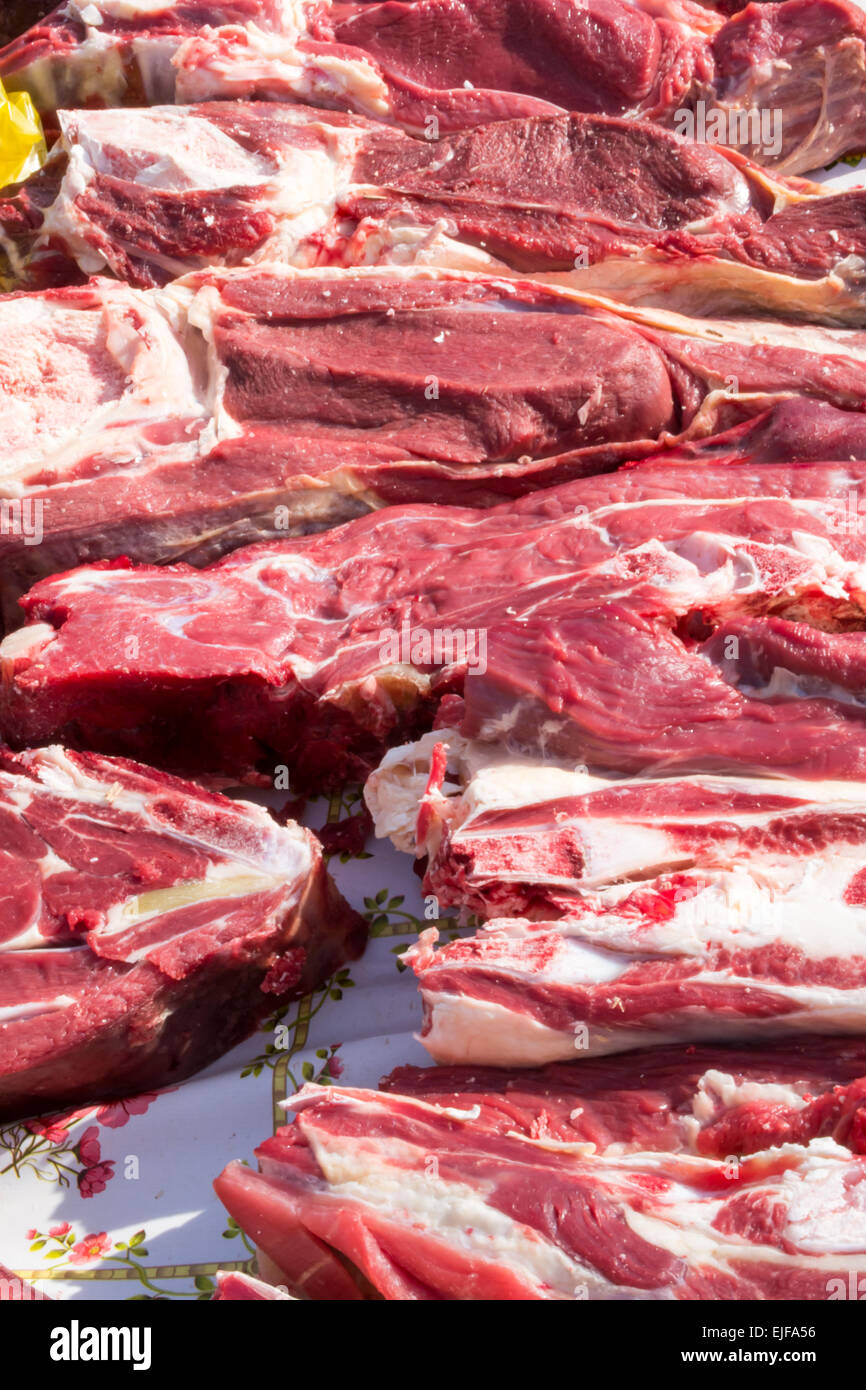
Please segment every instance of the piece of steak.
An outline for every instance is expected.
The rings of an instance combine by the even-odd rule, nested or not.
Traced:
[[[624,301],[698,313],[763,312],[855,325],[866,320],[863,265],[866,248],[866,193],[855,189],[830,196],[820,185],[780,179],[726,149],[687,141],[652,123],[577,114],[500,121],[433,141],[416,139],[372,121],[300,105],[214,102],[191,107],[60,112],[61,138],[32,194],[26,186],[0,210],[0,223],[24,255],[26,237],[33,253],[25,272],[34,288],[56,277],[65,256],[71,277],[108,270],[139,287],[161,284],[201,266],[282,260],[295,265],[414,263],[538,276]],[[46,209],[41,195],[53,168],[57,194]]]
[[[695,320],[653,309],[616,308],[570,291],[523,280],[473,276],[421,267],[307,271],[272,266],[201,271],[164,289],[141,291],[101,278],[81,286],[0,300],[0,380],[8,402],[0,423],[0,592],[8,625],[15,625],[17,597],[37,579],[83,561],[122,556],[155,563],[183,560],[200,566],[245,543],[320,529],[390,504],[417,501],[485,506],[728,429],[798,395],[851,415],[852,454],[861,451],[866,332],[756,320]]]
[[[747,1038],[802,1031],[866,1032],[866,784],[714,777],[707,774],[641,780],[591,776],[581,769],[517,758],[445,730],[388,755],[366,786],[378,833],[427,859],[423,888],[438,911],[455,907],[489,922],[478,934],[433,950],[438,932],[429,929],[404,958],[417,973],[426,1007],[422,1039],[437,1061],[499,1065],[533,1064],[668,1040]]]
[[[241,1042],[285,1002],[314,988],[363,949],[366,928],[330,882],[316,838],[293,823],[280,827],[266,811],[134,763],[53,748],[16,754],[0,751],[0,819],[2,826],[0,897],[0,1118],[7,1119],[146,1091],[183,1080]]]

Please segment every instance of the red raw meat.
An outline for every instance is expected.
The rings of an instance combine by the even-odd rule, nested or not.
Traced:
[[[258,1148],[259,1173],[235,1162],[214,1184],[226,1207],[292,1289],[320,1299],[352,1299],[371,1292],[388,1299],[827,1299],[866,1271],[862,1240],[864,1044],[818,1041],[750,1054],[722,1049],[667,1050],[519,1073],[402,1068],[385,1083],[385,1093],[309,1086],[289,1102],[297,1118]]]
[[[46,170],[0,209],[0,223],[23,251],[36,249],[26,267],[27,283],[37,287],[57,275],[64,256],[70,277],[108,269],[139,287],[158,285],[201,266],[282,260],[298,266],[409,263],[540,276],[627,302],[702,313],[773,311],[825,322],[863,324],[866,313],[860,264],[866,251],[866,193],[855,189],[830,196],[820,185],[780,179],[725,148],[688,142],[659,126],[612,117],[569,114],[500,121],[432,141],[416,139],[372,121],[300,105],[214,102],[193,107],[60,112],[61,139]]]
[[[45,111],[68,106],[197,102],[215,97],[296,100],[359,112],[423,135],[563,110],[677,122],[686,114],[720,113],[723,125],[709,134],[790,173],[817,168],[866,143],[863,79],[866,16],[849,0],[795,0],[751,7],[729,19],[687,0],[418,0],[414,3],[350,4],[191,0],[129,16],[109,0],[95,0],[78,15],[64,4],[0,53],[0,77],[12,88],[26,87]],[[740,113],[778,113],[780,128],[770,131],[739,124]]]
[[[91,1101],[136,1094],[182,1080],[242,1041],[286,1000],[308,992],[364,948],[365,925],[340,897],[325,870],[316,839],[297,825],[278,826],[262,808],[235,801],[136,764],[53,748],[18,755],[0,751],[0,861],[0,1118],[7,1119]]]
[[[371,508],[412,501],[486,506],[724,430],[800,395],[846,416],[838,434],[851,442],[843,458],[863,453],[862,381],[866,360],[866,333],[757,320],[693,320],[651,309],[602,307],[590,298],[537,283],[418,268],[307,271],[271,266],[200,272],[163,290],[141,292],[102,278],[77,288],[8,297],[0,303],[0,382],[8,395],[0,431],[5,476],[0,484],[0,585],[7,622],[14,626],[17,597],[37,579],[83,561],[124,555],[136,560],[204,564],[243,543],[329,527]],[[806,457],[814,458],[814,437],[802,424]]]
[[[298,790],[368,773],[387,747],[430,727],[434,718],[470,737],[629,773],[724,770],[866,780],[866,721],[856,691],[862,662],[864,530],[853,501],[866,478],[866,464],[648,464],[571,484],[484,512],[446,507],[392,507],[326,533],[241,550],[206,570],[96,565],[39,583],[24,600],[29,622],[1,646],[0,731],[13,743],[71,742],[156,763],[238,778],[288,765]],[[756,653],[765,638],[781,665],[769,672]]]

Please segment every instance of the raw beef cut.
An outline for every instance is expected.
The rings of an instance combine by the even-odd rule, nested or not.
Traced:
[[[650,779],[600,777],[579,768],[512,755],[492,745],[468,742],[453,730],[440,729],[409,745],[389,751],[365,787],[377,834],[425,860],[424,892],[435,894],[441,907],[458,907],[481,917],[557,917],[598,909],[659,882],[661,893],[671,877],[677,880],[667,917],[698,892],[742,878],[742,894],[729,893],[731,915],[755,912],[767,928],[808,931],[808,905],[818,894],[823,904],[819,935],[823,936],[833,913],[835,925],[824,946],[842,947],[846,921],[860,916],[859,869],[866,866],[866,783],[712,776],[708,774]],[[647,895],[646,912],[662,899]]]
[[[279,826],[267,812],[133,763],[53,748],[19,754],[0,752],[0,813],[3,863],[0,887],[0,1118],[6,1119],[90,1101],[128,1096],[182,1080],[239,1043],[289,999],[309,991],[363,949],[365,925],[341,898],[326,873],[317,840],[295,823]]]
[[[250,547],[208,568],[94,565],[38,583],[23,602],[29,622],[0,645],[0,732],[16,745],[63,740],[166,765],[241,778],[289,766],[298,788],[369,773],[386,747],[428,729],[435,718],[467,736],[630,773],[716,769],[866,780],[866,717],[863,704],[865,539],[860,510],[866,463],[745,464],[648,463],[607,476],[584,479],[489,510],[397,505],[329,532]]]
[[[211,446],[213,428],[207,398],[205,369],[184,346],[182,333],[156,298],[144,296],[107,279],[85,286],[37,295],[7,295],[0,300],[0,385],[4,401],[0,434],[0,560],[5,616],[14,616],[15,598],[34,578],[54,568],[132,548],[137,525],[147,534],[155,557],[183,542],[183,519],[171,517],[171,486],[182,498],[190,464]],[[145,492],[158,515],[149,516]],[[156,479],[163,480],[163,496],[156,492]],[[203,510],[198,523],[208,524]]]
[[[418,974],[426,1009],[422,1039],[437,1061],[502,1065],[532,1064],[667,1040],[758,1036],[789,1031],[866,1032],[866,784],[710,777],[612,780],[471,745],[443,730],[451,758],[436,734],[389,755],[366,789],[380,834],[389,833],[404,848],[411,839],[412,808],[418,811],[415,849],[428,858],[423,892],[435,895],[437,911],[454,906],[492,920],[484,931],[434,952],[435,928],[404,956]]]
[[[687,142],[655,125],[599,116],[546,116],[499,122],[429,143],[371,122],[296,104],[212,103],[189,108],[60,112],[61,139],[51,161],[62,184],[42,217],[46,170],[24,217],[25,187],[12,202],[9,215],[41,233],[27,275],[36,285],[56,274],[59,254],[75,262],[73,274],[109,271],[141,287],[161,283],[204,265],[283,260],[296,265],[403,262],[543,276],[624,301],[713,314],[758,309],[831,322],[863,323],[866,318],[863,261],[866,250],[866,194],[854,189],[831,197],[818,185],[783,181],[720,148]]]
[[[0,53],[0,76],[11,88],[27,87],[42,108],[206,100],[215,97],[285,99],[356,111],[428,136],[489,122],[569,110],[686,124],[715,143],[732,145],[790,173],[813,169],[866,143],[864,92],[866,15],[848,0],[789,0],[783,4],[752,6],[730,20],[688,0],[431,0],[382,4],[304,3],[300,0],[194,0],[171,6],[148,0],[71,0]]]
[[[0,300],[0,381],[10,402],[0,421],[0,585],[7,622],[14,626],[17,597],[37,579],[82,561],[126,555],[135,560],[207,562],[244,543],[327,527],[390,503],[419,500],[484,506],[730,427],[794,395],[817,398],[862,420],[866,333],[747,320],[694,320],[652,309],[617,309],[568,291],[534,283],[418,268],[302,271],[272,265],[229,271],[208,269],[162,289],[142,292],[110,281]]]
[[[862,1043],[841,1047],[839,1064],[820,1042],[814,1057],[799,1049],[755,1057],[722,1049],[638,1054],[601,1065],[576,1064],[520,1074],[401,1069],[382,1092],[308,1086],[289,1102],[297,1118],[258,1148],[259,1172],[233,1162],[214,1184],[228,1210],[293,1290],[315,1298],[460,1299],[839,1299],[866,1273],[862,1188],[866,1178],[863,1139]]]
[[[523,1069],[400,1066],[379,1084],[384,1091],[411,1095],[436,1105],[459,1108],[461,1097],[475,1096],[469,1105],[481,1107],[484,1125],[499,1134],[510,1129],[515,1115],[521,1128],[552,1140],[592,1146],[599,1154],[643,1151],[692,1153],[714,1158],[749,1154],[786,1144],[807,1144],[815,1138],[830,1138],[859,1155],[866,1153],[866,1047],[862,1038],[825,1037],[763,1042],[759,1049],[718,1046],[661,1047],[608,1057]]]

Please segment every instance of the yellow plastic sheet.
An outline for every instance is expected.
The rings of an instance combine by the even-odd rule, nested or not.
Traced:
[[[7,93],[0,81],[0,188],[22,181],[38,169],[46,158],[47,152],[40,120],[29,95],[25,92]]]

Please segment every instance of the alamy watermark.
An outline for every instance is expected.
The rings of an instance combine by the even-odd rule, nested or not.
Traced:
[[[399,629],[383,630],[380,635],[379,657],[384,665],[401,664],[422,667],[457,665],[482,675],[487,669],[487,630],[483,628],[442,628],[430,629],[422,626],[414,627],[405,619]]]
[[[766,157],[777,157],[782,151],[783,133],[783,113],[781,109],[758,108],[730,109],[712,106],[700,99],[693,108],[681,108],[675,112],[673,125],[676,132],[691,141],[728,147],[754,149]]]
[[[25,545],[35,546],[42,543],[44,536],[44,499],[26,498],[24,499],[0,499],[0,537],[13,536],[22,538]]]

